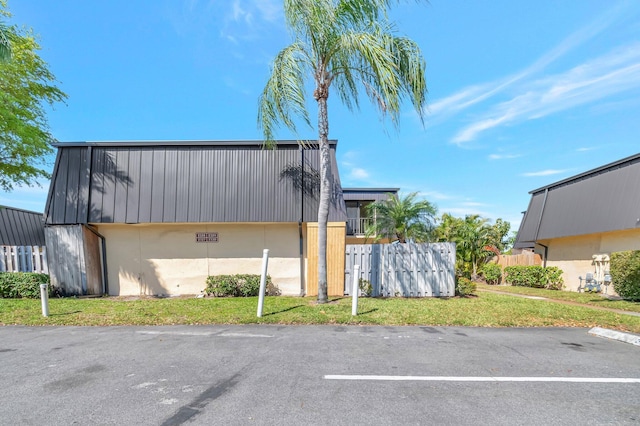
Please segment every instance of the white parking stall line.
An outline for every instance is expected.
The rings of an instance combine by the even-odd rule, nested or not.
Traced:
[[[600,378],[578,377],[493,377],[471,376],[467,377],[461,376],[397,376],[375,375],[325,375],[323,379],[330,380],[371,381],[422,381],[461,382],[556,382],[579,383],[640,383],[640,378]]]

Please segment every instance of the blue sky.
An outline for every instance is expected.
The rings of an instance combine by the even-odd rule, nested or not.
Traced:
[[[329,98],[330,137],[338,140],[338,160],[343,187],[400,187],[404,193],[416,191],[443,211],[459,216],[476,213],[491,219],[504,218],[516,229],[529,202],[529,191],[638,152],[640,129],[640,2],[634,0],[526,1],[500,0],[433,0],[428,4],[402,3],[391,12],[400,33],[418,42],[427,61],[428,111],[424,127],[408,104],[404,110],[398,131],[363,99],[360,111],[346,111],[337,97]],[[283,21],[281,1],[271,0],[8,0],[14,23],[30,26],[40,35],[41,53],[69,97],[66,105],[57,105],[48,115],[52,135],[61,142],[119,140],[239,140],[262,138],[256,125],[257,99],[267,79],[272,58],[291,41]],[[44,181],[42,188],[18,188],[11,193],[0,193],[0,203],[42,212],[49,183]],[[302,130],[300,138],[317,138],[314,129]],[[310,116],[316,117],[315,105],[309,95]],[[282,130],[280,138],[296,137]]]

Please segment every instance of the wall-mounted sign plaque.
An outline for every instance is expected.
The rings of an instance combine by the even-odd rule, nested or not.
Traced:
[[[196,242],[201,243],[216,243],[219,241],[218,238],[218,233],[216,232],[199,232],[197,233],[196,234]]]

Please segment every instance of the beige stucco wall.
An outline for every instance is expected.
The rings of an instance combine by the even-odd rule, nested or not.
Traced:
[[[99,224],[96,229],[105,237],[106,243],[109,295],[158,295],[199,294],[206,286],[205,281],[207,276],[214,275],[243,273],[260,274],[262,262],[263,249],[269,248],[268,274],[284,294],[300,295],[300,276],[299,233],[297,224],[246,224],[226,224],[155,224],[147,225]],[[196,232],[218,232],[219,243],[196,243]]]
[[[563,275],[565,290],[577,291],[580,284],[579,276],[585,277],[587,272],[595,273],[595,267],[592,256],[599,254],[610,254],[614,252],[629,250],[640,250],[640,229],[628,230],[574,237],[561,238],[540,242],[548,247],[547,266],[555,266],[564,271]],[[607,294],[614,294],[613,285],[609,287]],[[543,249],[538,246],[535,251],[543,255]]]

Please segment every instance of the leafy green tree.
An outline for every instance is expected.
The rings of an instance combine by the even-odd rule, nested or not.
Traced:
[[[4,29],[11,46],[11,60],[0,63],[0,186],[5,190],[11,190],[15,184],[33,185],[39,177],[49,177],[46,168],[46,157],[54,151],[49,143],[54,139],[49,132],[44,106],[64,101],[67,96],[54,85],[58,82],[49,70],[48,65],[36,54],[40,47],[32,30],[22,30],[12,26]],[[0,15],[10,17],[4,0],[0,0]]]
[[[373,236],[376,241],[383,239],[405,243],[409,240],[415,242],[425,242],[430,240],[434,226],[437,208],[427,200],[420,200],[416,201],[417,193],[413,192],[404,197],[400,197],[389,193],[387,199],[371,203],[366,207],[369,217],[374,217],[374,222],[367,228],[366,233],[367,238]]]
[[[494,256],[494,252],[485,249],[491,247],[503,252],[509,248],[510,240],[509,235],[510,223],[498,218],[492,226],[489,220],[478,215],[467,215],[464,219],[454,217],[446,212],[439,220],[434,233],[436,241],[451,241],[456,243],[456,266],[458,270],[469,275],[475,279],[481,266]]]
[[[5,62],[9,60],[11,56],[11,47],[8,36],[8,29],[4,23],[0,22],[0,62]]]
[[[490,231],[492,243],[490,244],[502,253],[510,249],[513,244],[512,238],[510,235],[511,223],[498,218],[492,226]]]
[[[314,86],[313,96],[318,106],[318,140],[321,161],[320,174],[320,193],[318,217],[318,303],[327,302],[327,225],[330,197],[330,166],[328,103],[330,89],[336,91],[341,101],[350,109],[358,108],[359,93],[363,90],[383,115],[388,114],[397,126],[402,100],[409,99],[422,119],[426,95],[425,62],[417,44],[406,37],[397,36],[387,13],[394,0],[284,0],[285,19],[294,41],[277,54],[272,65],[272,70],[259,101],[258,122],[263,131],[266,146],[273,145],[275,129],[281,123],[297,134],[295,118],[300,118],[311,128],[311,121],[307,110],[305,84],[307,78],[312,79]]]

